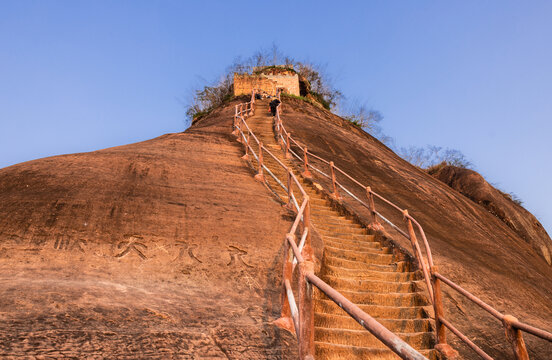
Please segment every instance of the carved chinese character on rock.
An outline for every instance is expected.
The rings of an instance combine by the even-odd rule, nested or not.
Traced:
[[[195,244],[189,244],[185,242],[180,241],[176,241],[178,242],[174,245],[179,248],[179,250],[178,254],[174,260],[173,258],[173,262],[178,262],[182,261],[187,258],[191,259],[193,262],[202,263],[202,262],[197,256],[194,252],[195,252],[199,245]]]
[[[230,258],[230,262],[226,265],[228,266],[235,265],[233,266],[238,266],[243,265],[247,267],[254,267],[245,261],[244,256],[248,254],[248,252],[235,246],[231,245],[229,247],[228,245],[228,250]]]
[[[132,235],[125,240],[120,242],[117,246],[119,253],[114,256],[118,258],[121,258],[129,254],[134,253],[139,256],[143,261],[148,257],[145,255],[145,251],[147,248],[147,246],[141,242],[142,238],[143,237]]]

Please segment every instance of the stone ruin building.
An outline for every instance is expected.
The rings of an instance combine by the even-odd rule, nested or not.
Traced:
[[[271,95],[275,94],[280,89],[284,92],[293,95],[300,96],[300,81],[299,76],[293,69],[293,65],[277,65],[279,66],[261,67],[255,67],[252,74],[234,74],[234,96],[251,94],[252,89],[258,89]]]

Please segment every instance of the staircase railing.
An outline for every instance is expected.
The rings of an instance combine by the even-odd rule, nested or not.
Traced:
[[[315,286],[372,334],[403,359],[408,360],[428,360],[408,344],[354,304],[314,274],[313,250],[311,244],[310,199],[291,169],[284,164],[268,149],[264,145],[254,133],[246,122],[246,118],[253,114],[255,105],[255,90],[249,102],[236,105],[233,126],[233,133],[244,146],[245,150],[244,159],[249,160],[251,154],[257,163],[257,173],[254,178],[265,183],[265,172],[275,180],[277,184],[287,192],[288,201],[287,207],[297,213],[290,230],[285,236],[284,247],[283,279],[281,300],[282,304],[281,318],[277,320],[277,324],[291,331],[295,331],[298,341],[300,359],[314,359],[314,325],[313,286]],[[264,154],[271,157],[281,167],[287,172],[287,186],[264,163]],[[295,299],[293,282],[296,265],[300,268],[297,280],[297,286],[299,299],[298,304]],[[298,189],[302,197],[300,204],[292,191],[294,186]],[[300,234],[300,240],[298,244],[296,234]]]
[[[448,358],[453,359],[458,355],[446,342],[446,328],[447,328],[484,359],[491,360],[493,359],[471,340],[448,321],[444,314],[441,286],[441,282],[446,284],[489,313],[501,322],[505,330],[507,341],[511,344],[515,359],[529,359],[522,333],[524,331],[545,340],[552,342],[552,333],[521,322],[513,316],[503,314],[440,273],[434,263],[430,247],[425,233],[422,227],[408,212],[372,190],[371,187],[363,184],[336,166],[333,161],[329,161],[309,151],[306,145],[302,145],[292,137],[283,124],[280,114],[280,107],[278,105],[274,122],[277,135],[286,156],[294,157],[303,164],[303,176],[308,178],[312,177],[311,169],[331,182],[331,196],[337,200],[343,199],[340,193],[341,189],[355,201],[369,210],[372,229],[381,229],[380,219],[406,238],[410,240],[419,268],[423,273],[424,279],[435,314],[435,330],[436,344],[435,348]],[[375,209],[374,197],[393,209],[401,213],[406,224],[406,231],[397,226]],[[359,187],[365,192],[366,199],[362,199],[338,181],[337,174]],[[309,163],[309,158],[314,158],[329,169],[327,173]],[[415,228],[418,230],[424,245],[426,257],[424,257],[417,239]]]

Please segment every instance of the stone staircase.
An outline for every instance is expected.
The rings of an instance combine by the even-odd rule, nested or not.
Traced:
[[[412,346],[430,359],[436,359],[437,354],[433,347],[434,342],[433,325],[427,314],[429,306],[426,298],[420,290],[423,286],[421,273],[410,271],[408,262],[396,262],[390,249],[380,243],[361,225],[333,210],[326,198],[300,176],[298,171],[293,170],[311,200],[311,220],[315,229],[322,238],[324,245],[324,253],[319,277],[360,307],[364,311],[373,317]],[[396,355],[323,294],[316,289],[315,299],[315,343],[317,359],[400,359]],[[293,168],[290,160],[286,159],[275,138],[272,117],[268,111],[268,101],[257,101],[255,115],[247,119],[248,124],[263,144],[287,166]],[[280,180],[288,178],[285,171],[270,155],[264,155],[264,163]],[[266,173],[265,178],[272,189],[283,201],[287,202],[287,193]],[[301,204],[301,194],[296,188],[294,193]]]

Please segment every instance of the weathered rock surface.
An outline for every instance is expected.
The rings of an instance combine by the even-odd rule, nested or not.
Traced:
[[[282,119],[293,136],[307,145],[310,151],[327,159],[333,159],[336,165],[377,192],[410,212],[422,225],[427,235],[437,265],[442,273],[502,312],[511,314],[528,323],[552,331],[552,269],[538,251],[502,221],[480,206],[445,184],[406,162],[377,140],[339,117],[299,100],[284,98]],[[456,292],[443,284],[446,309],[445,314],[456,326],[492,356],[497,359],[512,359],[512,352],[506,340],[501,323]],[[529,349],[530,359],[552,359],[552,347],[550,343],[526,334],[525,339]],[[401,214],[379,202],[375,205],[381,213],[396,224],[404,224]],[[449,338],[465,359],[479,359],[478,355],[468,349],[449,333]],[[369,212],[345,196],[344,205],[358,213],[369,223]],[[388,227],[389,232],[403,248],[411,249],[410,242]],[[354,186],[342,178],[340,179],[361,198],[365,198],[365,191]],[[309,161],[327,173],[328,168],[311,157]],[[318,178],[319,182],[327,186],[326,180]]]
[[[461,168],[453,166],[444,166],[432,175],[443,182],[485,208],[494,215],[496,216],[519,235],[525,241],[530,244],[539,252],[540,252],[549,265],[552,265],[552,241],[544,228],[534,215],[505,195],[486,181],[480,174],[473,170]]]
[[[263,359],[297,358],[295,338],[271,324],[279,315],[279,291],[283,238],[290,226],[287,213],[272,199],[264,186],[254,180],[251,171],[240,157],[242,150],[231,135],[232,111],[228,108],[213,115],[198,126],[183,133],[165,135],[149,141],[87,153],[59,156],[24,163],[0,169],[0,357],[58,358]]]
[[[289,216],[263,185],[253,180],[253,172],[240,158],[243,149],[230,134],[233,111],[233,103],[198,121],[192,128],[181,134],[169,134],[149,141],[83,154],[66,155],[23,163],[0,170],[0,357],[41,358],[200,358],[263,359],[297,358],[295,337],[270,324],[278,317],[282,248],[283,239],[290,226]],[[315,153],[324,157],[407,210],[424,226],[441,272],[497,308],[531,324],[550,330],[552,319],[552,270],[540,253],[497,217],[440,181],[411,166],[373,138],[339,118],[302,101],[285,99],[283,118],[289,129]],[[500,323],[445,286],[446,317],[496,359],[512,358]],[[525,335],[531,359],[552,359],[551,344]],[[377,202],[376,206],[388,218],[400,225],[403,218]],[[450,340],[467,360],[478,358],[449,335]],[[344,205],[367,219],[367,210],[344,198]],[[410,248],[410,242],[388,229],[401,247]]]

